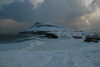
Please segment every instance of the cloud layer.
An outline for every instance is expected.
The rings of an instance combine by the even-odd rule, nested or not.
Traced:
[[[0,33],[8,33],[7,28],[8,30],[8,26],[12,31],[9,33],[16,33],[21,30],[23,30],[27,28],[33,24],[38,21],[39,22],[45,22],[58,24],[62,25],[75,29],[89,31],[97,31],[95,30],[99,31],[100,29],[100,27],[96,27],[99,25],[100,25],[99,19],[100,17],[99,12],[100,14],[100,0],[94,0],[90,5],[86,6],[83,0],[46,0],[42,3],[38,3],[41,1],[33,0],[15,0],[10,3],[5,5],[5,3],[1,9],[0,7],[0,29],[1,32]],[[86,20],[91,23],[90,24],[88,27],[88,23],[87,25]],[[21,26],[18,29],[14,26]],[[82,17],[85,17],[85,19],[80,18]],[[8,20],[12,20],[13,21],[8,21]],[[5,31],[1,31],[2,30],[6,30]],[[4,26],[5,25],[7,26]]]
[[[2,19],[3,18],[8,19],[12,19],[20,22],[21,21],[31,21],[32,20],[34,16],[34,12],[32,3],[28,2],[30,1],[24,0],[23,2],[19,1],[16,0],[16,1],[10,4],[4,6],[1,12],[0,13],[0,18]]]

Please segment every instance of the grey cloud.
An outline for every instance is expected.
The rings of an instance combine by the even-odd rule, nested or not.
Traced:
[[[39,8],[40,14],[39,18],[40,16],[40,20],[42,17],[42,20],[46,20],[47,21],[48,20],[49,21],[53,20],[54,21],[58,20],[58,22],[60,18],[61,20],[64,19],[71,19],[79,17],[86,13],[87,9],[86,10],[85,6],[81,5],[83,4],[82,0],[45,0],[44,3],[43,3],[41,8]]]
[[[34,6],[33,5],[31,2],[32,0],[31,1],[25,0],[24,1],[16,0],[16,1],[10,4],[9,4],[3,8],[4,9],[0,12],[0,16],[1,20],[3,18],[8,19],[12,19],[18,21],[23,21],[32,22],[36,21],[45,22],[57,22],[55,23],[69,20],[73,20],[75,18],[79,17],[83,15],[87,12],[87,10],[83,4],[84,4],[82,0],[45,0],[42,5],[42,6],[36,9],[33,9]]]
[[[93,32],[100,32],[100,25],[99,27],[100,23],[100,0],[93,0],[93,1],[89,6],[89,7],[91,11],[89,15],[87,15],[88,20],[89,20],[91,25],[85,29],[88,31]]]
[[[16,24],[19,22],[22,22],[19,24],[23,24],[21,25],[22,27],[18,29],[16,28],[18,27],[13,28],[15,27],[9,28],[10,29],[14,30],[13,32],[17,32],[15,30],[20,31],[20,29],[24,29],[23,30],[28,27],[32,25],[33,24],[35,24],[33,23],[37,21],[40,22],[47,22],[54,23],[66,26],[70,28],[81,30],[85,30],[85,31],[89,30],[90,31],[98,28],[99,30],[100,28],[95,26],[98,24],[99,24],[99,20],[95,20],[91,17],[89,16],[96,11],[97,10],[95,10],[97,6],[94,5],[96,4],[99,8],[99,4],[97,4],[100,0],[94,0],[89,7],[86,7],[84,4],[83,0],[45,0],[39,7],[34,9],[34,3],[31,3],[36,1],[34,0],[35,1],[25,0],[21,1],[17,0],[3,7],[3,10],[0,11],[0,18],[1,20],[4,19],[10,19],[16,21],[15,25]],[[80,19],[81,16],[85,16],[87,20],[88,19],[90,21],[91,25],[89,27],[84,20]],[[0,24],[2,28],[0,30],[3,28],[5,31],[9,26],[5,27],[2,24]],[[25,23],[26,24],[28,25],[25,26]],[[24,24],[24,28],[22,28]],[[0,22],[2,22],[5,20],[1,21]],[[7,22],[9,21],[5,21]],[[8,23],[4,23],[6,24]],[[12,23],[13,25],[13,22]],[[5,29],[4,28],[6,28],[6,29]]]
[[[100,0],[93,0],[93,2],[91,4],[95,6],[99,6],[100,8]]]
[[[94,11],[98,8],[100,8],[100,0],[93,0],[91,4],[90,3],[90,8]]]
[[[3,19],[3,18],[8,19],[12,19],[20,22],[21,21],[28,21],[28,22],[33,20],[34,18],[34,11],[33,7],[34,7],[32,3],[30,1],[26,0],[22,1],[17,0],[14,2],[4,6],[2,11],[0,13],[0,18]]]
[[[88,12],[88,11],[84,5],[82,4],[84,4],[82,0],[46,0],[42,3],[41,7],[37,8],[38,9],[33,9],[34,6],[33,5],[30,1],[26,0],[22,1],[18,1],[18,0],[14,2],[9,4],[3,8],[3,10],[1,12],[0,18],[11,19],[15,20],[19,22],[23,21],[28,22],[33,22],[37,21],[42,22],[47,22],[59,24],[67,26],[71,28],[75,28],[78,29],[82,24],[83,23],[79,23],[81,22],[77,20],[79,19],[80,21],[79,17],[83,15]]]
[[[84,25],[88,26],[85,24],[84,23],[86,22],[81,21],[80,18],[82,16],[90,12],[89,11],[84,5],[84,2],[81,0],[45,0],[41,7],[39,8],[38,9],[39,21],[45,22],[49,22],[56,23],[62,25],[64,25],[71,28],[76,29],[80,28],[82,26],[86,26]]]
[[[0,0],[0,4],[2,5],[5,4],[9,4],[15,1],[16,0]]]

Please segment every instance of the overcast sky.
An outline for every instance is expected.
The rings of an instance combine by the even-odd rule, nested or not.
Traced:
[[[100,32],[100,25],[99,27],[100,23],[100,0],[0,0],[0,34],[4,34],[17,33],[20,31],[27,30],[29,28],[36,22],[52,23],[68,27],[74,29],[85,31],[94,32]]]

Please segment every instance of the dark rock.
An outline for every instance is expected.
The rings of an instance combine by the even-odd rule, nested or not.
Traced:
[[[19,34],[32,34],[32,35],[38,35],[42,37],[46,37],[46,38],[53,38],[53,39],[57,39],[58,37],[58,36],[52,33],[49,33],[50,31],[36,31],[35,33],[34,31],[23,31],[23,32],[19,32]],[[42,35],[42,36],[41,36]]]
[[[57,39],[59,37],[54,34],[50,33],[46,33],[45,36],[45,37],[50,38]]]
[[[88,38],[87,38],[83,41],[88,42],[93,42],[97,43],[99,40]]]
[[[100,36],[98,35],[94,35],[90,36],[86,36],[84,41],[87,42],[93,42],[98,43],[96,42],[100,41]]]
[[[72,36],[73,38],[78,39],[82,39],[82,36]]]

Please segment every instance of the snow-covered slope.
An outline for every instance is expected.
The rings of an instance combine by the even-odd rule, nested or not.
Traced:
[[[65,36],[70,37],[75,36],[79,37],[83,37],[87,35],[92,35],[92,34],[85,32],[73,30],[69,28],[65,27],[52,24],[48,23],[41,23],[37,22],[28,30],[24,32],[33,32],[42,31],[48,33],[48,32],[56,35],[60,38],[63,37],[67,37]]]
[[[41,23],[37,22],[31,27],[32,28],[27,31],[53,31],[58,32],[71,31],[71,29],[60,26],[54,25],[55,24],[45,23]]]
[[[0,67],[100,67],[100,42],[98,43],[86,43],[81,40],[73,39],[60,39],[56,40],[34,40],[28,41],[17,43],[0,44],[1,46],[0,47],[1,51],[0,49]]]
[[[100,42],[96,43],[92,42],[87,43],[86,41],[85,43],[83,39],[79,39],[69,38],[69,36],[80,36],[89,34],[90,36],[90,33],[83,32],[79,31],[72,30],[64,27],[48,24],[46,24],[36,23],[35,25],[31,27],[32,28],[28,30],[29,32],[36,31],[50,31],[52,33],[56,32],[57,34],[58,32],[60,37],[61,35],[66,38],[52,39],[42,38],[38,38],[36,37],[31,40],[27,40],[18,42],[17,41],[12,43],[13,42],[7,43],[0,43],[0,67],[100,67]]]

